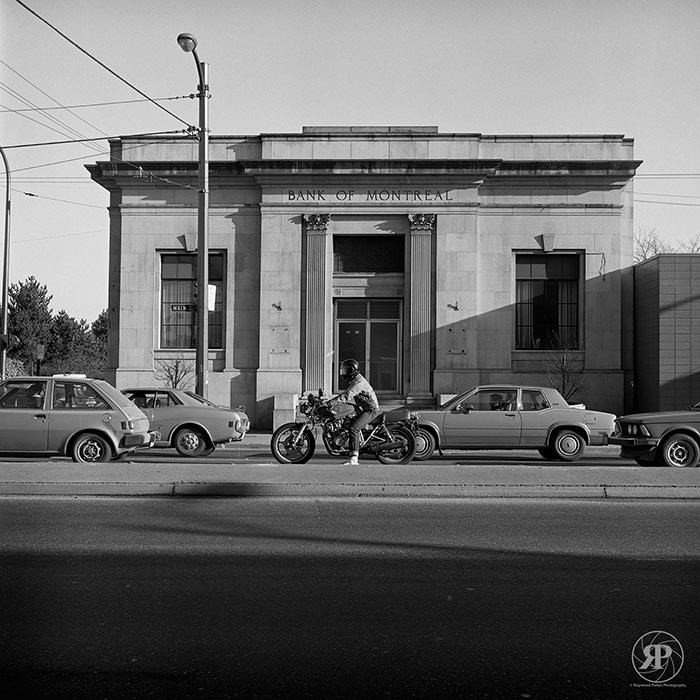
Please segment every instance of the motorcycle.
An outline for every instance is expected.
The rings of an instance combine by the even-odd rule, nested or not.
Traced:
[[[308,462],[314,454],[316,446],[316,433],[319,429],[326,451],[333,456],[349,456],[350,425],[359,412],[354,404],[337,401],[334,397],[325,398],[319,389],[318,397],[310,392],[305,401],[300,403],[298,421],[283,424],[272,434],[271,450],[277,462],[300,464]],[[413,428],[410,424],[411,418],[387,424],[383,413],[362,429],[360,437],[360,453],[373,455],[384,464],[406,464],[413,458],[416,448]]]

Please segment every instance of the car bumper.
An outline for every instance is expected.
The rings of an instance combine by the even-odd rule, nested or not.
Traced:
[[[145,434],[139,434],[125,435],[122,441],[122,447],[129,450],[141,448],[149,448],[153,446],[160,436],[158,432],[151,431]]]
[[[605,446],[609,444],[610,439],[608,433],[590,433],[589,444],[592,446]]]
[[[613,445],[619,445],[621,448],[621,457],[627,457],[634,458],[646,456],[652,456],[658,446],[658,441],[656,438],[644,437],[632,437],[610,436],[609,443]]]

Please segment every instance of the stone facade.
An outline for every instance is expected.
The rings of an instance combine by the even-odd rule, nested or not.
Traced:
[[[377,363],[372,370],[385,386],[381,401],[429,404],[439,397],[481,382],[550,383],[553,351],[516,341],[517,261],[529,255],[576,257],[575,302],[569,331],[576,340],[566,353],[583,384],[576,401],[621,414],[631,386],[632,348],[632,182],[639,161],[633,159],[633,140],[620,136],[493,136],[477,134],[441,134],[435,127],[306,127],[301,133],[210,137],[209,247],[223,256],[226,270],[219,290],[223,298],[221,347],[209,349],[209,399],[222,404],[246,404],[255,427],[267,428],[288,414],[296,396],[311,389],[335,390],[339,352],[366,336],[367,359]],[[111,159],[89,167],[92,178],[111,192],[109,311],[111,380],[118,386],[152,384],[158,363],[194,359],[194,348],[163,348],[163,254],[196,253],[198,152],[196,141],[129,137],[111,142]],[[379,252],[364,263],[368,270],[343,271],[338,249],[347,244],[352,265],[356,249],[377,242]],[[400,262],[384,260],[388,250],[404,257]]]

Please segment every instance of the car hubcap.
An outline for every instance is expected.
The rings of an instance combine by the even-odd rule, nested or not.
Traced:
[[[99,445],[93,442],[90,442],[85,444],[82,451],[83,453],[83,458],[87,461],[98,461],[101,455],[101,451]]]
[[[568,454],[574,454],[578,451],[579,444],[578,440],[574,436],[566,435],[560,439],[559,444],[560,449],[563,453]]]
[[[689,451],[687,445],[683,443],[675,443],[670,446],[669,453],[670,460],[677,465],[684,465],[689,459]]]
[[[197,449],[199,445],[200,441],[197,435],[193,433],[186,433],[183,437],[181,441],[181,446],[187,451],[193,451]]]

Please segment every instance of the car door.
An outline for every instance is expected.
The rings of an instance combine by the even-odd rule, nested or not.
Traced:
[[[495,389],[490,387],[477,389],[452,407],[446,414],[443,425],[445,444],[454,447],[516,447],[520,446],[521,424],[520,413],[517,409],[517,396],[513,389]]]
[[[539,447],[546,445],[547,437],[553,411],[543,393],[537,389],[523,389],[521,398],[522,442],[522,446]]]
[[[80,431],[94,430],[103,433],[114,433],[113,423],[119,424],[124,418],[123,414],[117,410],[86,381],[54,379],[51,401],[48,440],[48,449],[52,452],[62,452],[71,436]]]
[[[18,379],[5,382],[0,389],[0,451],[9,452],[47,452],[49,415],[45,408],[47,381]]]
[[[168,440],[173,430],[183,419],[182,405],[173,395],[172,393],[166,390],[159,390],[148,395],[152,397],[152,402],[148,402],[146,411],[152,428],[160,433],[163,441]]]

